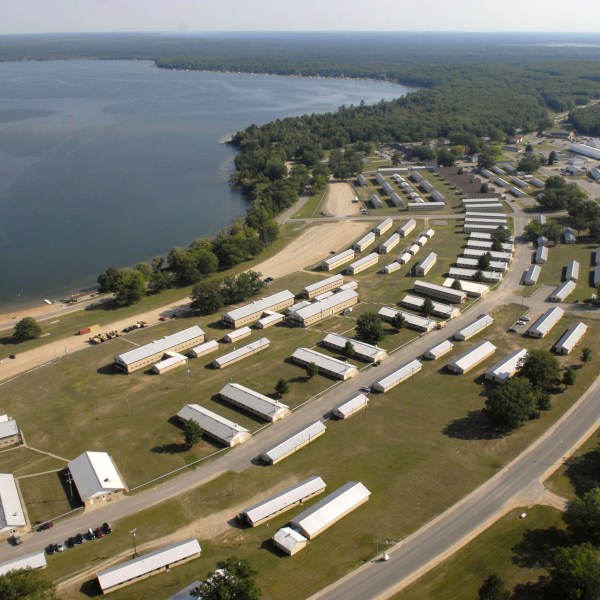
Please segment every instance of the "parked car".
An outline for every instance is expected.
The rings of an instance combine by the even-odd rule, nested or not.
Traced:
[[[530,321],[530,317],[526,316],[522,316],[524,317],[521,317],[521,320],[526,322]]]
[[[57,552],[63,552],[65,549],[65,547],[63,543],[58,543],[54,545],[56,553]]]
[[[54,544],[50,544],[45,548],[45,552],[50,555],[54,554],[56,552],[56,548]]]
[[[40,532],[46,530],[47,530],[53,527],[53,523],[52,521],[48,521],[48,522],[43,523],[37,527],[37,531]]]
[[[112,533],[112,527],[108,524],[110,523],[105,522],[102,526],[102,529],[106,535]]]
[[[75,537],[69,537],[65,542],[65,546],[68,548],[73,548],[75,544]]]
[[[372,389],[370,386],[364,386],[360,388],[360,391],[367,393],[369,393],[373,390]]]
[[[105,534],[102,528],[100,527],[99,527],[95,529],[94,534],[97,539],[104,537]]]
[[[82,544],[86,541],[85,540],[84,536],[80,533],[78,533],[75,537],[75,543],[78,544]]]

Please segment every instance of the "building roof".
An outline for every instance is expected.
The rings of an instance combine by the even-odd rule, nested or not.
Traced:
[[[99,452],[87,451],[82,454],[69,463],[68,467],[74,482],[81,498],[84,502],[93,497],[110,492],[125,490],[126,486],[109,454],[105,452]]]
[[[417,268],[425,269],[436,262],[437,258],[437,254],[433,252],[430,252],[425,258],[421,260],[419,264],[418,263]]]
[[[488,341],[484,341],[472,347],[467,351],[452,361],[449,362],[447,366],[451,370],[456,370],[465,372],[480,362],[493,354],[497,349],[495,345]]]
[[[191,595],[191,591],[200,586],[202,582],[196,579],[196,581],[188,585],[174,595],[169,597],[168,600],[195,600],[196,597]]]
[[[211,340],[193,348],[192,352],[200,354],[218,349],[219,345],[216,340]]]
[[[289,407],[286,405],[261,394],[242,385],[234,383],[227,383],[219,392],[224,399],[230,399],[246,407],[252,411],[263,415],[265,418],[270,419],[280,412],[289,412]]]
[[[326,428],[325,424],[320,421],[316,421],[270,449],[260,455],[267,461],[277,462],[282,457],[292,452],[297,448],[302,446],[309,441],[318,437],[325,432]]]
[[[550,296],[551,299],[557,299],[562,302],[576,287],[576,282],[572,281],[573,280],[569,280],[564,282],[554,290],[554,291]]]
[[[559,307],[549,309],[534,322],[529,328],[526,333],[531,336],[534,333],[538,333],[544,336],[552,329],[564,315],[564,310]]]
[[[375,233],[371,231],[361,238],[355,243],[355,246],[362,246],[366,244],[368,245],[372,243],[376,238]]]
[[[387,356],[387,352],[383,349],[373,345],[357,340],[353,339],[334,333],[330,333],[323,339],[323,344],[331,346],[343,350],[345,347],[347,342],[351,342],[357,357],[373,361],[380,360],[386,356]]]
[[[479,317],[474,321],[465,327],[458,331],[455,335],[455,339],[466,339],[485,329],[492,324],[495,320],[491,316],[486,314]]]
[[[175,346],[182,344],[204,335],[204,331],[196,325],[191,327],[167,336],[119,355],[115,357],[116,361],[125,365],[129,365],[149,357],[157,353],[167,351]]]
[[[186,421],[192,419],[198,423],[204,432],[218,440],[226,444],[232,444],[237,437],[245,434],[249,434],[249,430],[207,409],[196,404],[187,404],[176,414],[179,418]]]
[[[239,328],[232,331],[228,332],[223,337],[227,339],[233,340],[245,337],[251,335],[252,331],[249,326],[244,326]]]
[[[41,551],[36,553],[9,561],[0,564],[0,576],[7,574],[9,571],[29,568],[33,569],[46,567],[47,563],[45,555],[43,551]]]
[[[357,298],[358,294],[352,289],[347,289],[331,295],[321,301],[313,302],[306,306],[289,313],[302,320],[305,320],[322,312],[328,315],[328,311],[353,298]]]
[[[330,284],[338,282],[342,285],[345,277],[341,274],[337,274],[318,281],[312,284],[305,286],[303,290],[307,294]]]
[[[323,531],[343,516],[367,500],[371,492],[360,482],[349,482],[291,520],[291,525],[301,530],[309,539],[314,537]]]
[[[565,278],[565,280],[573,279],[571,280],[577,280],[579,276],[580,267],[580,263],[576,260],[572,260],[567,263]]]
[[[555,349],[558,352],[570,352],[586,333],[588,327],[582,322],[572,325],[565,333],[556,344]]]
[[[336,263],[341,260],[350,259],[350,257],[354,257],[355,253],[354,249],[347,249],[347,250],[332,256],[324,260],[322,264],[327,265],[331,265]]]
[[[317,494],[325,490],[326,485],[322,478],[317,476],[313,476],[278,493],[250,507],[243,510],[242,513],[251,525],[262,521],[290,508],[307,497]]]
[[[268,309],[275,305],[279,304],[286,301],[293,301],[295,296],[288,290],[284,290],[275,294],[262,298],[238,308],[228,312],[223,313],[222,317],[228,317],[231,321],[236,321]]]
[[[24,527],[26,524],[26,520],[23,507],[18,492],[15,480],[12,474],[0,474],[0,531],[15,528]]]
[[[421,316],[399,310],[394,308],[382,307],[377,314],[385,319],[393,319],[398,312],[405,318],[406,325],[429,331],[435,326],[435,321]]]
[[[411,219],[408,221],[398,229],[398,233],[402,234],[413,229],[416,225],[416,221],[415,219]]]
[[[392,387],[414,373],[420,371],[423,365],[419,360],[415,359],[405,364],[382,379],[375,384],[375,387],[382,390]]]
[[[218,357],[213,360],[213,364],[220,366],[223,366],[229,363],[263,348],[267,348],[270,344],[268,338],[264,337],[249,344],[235,350],[225,355]]]
[[[16,420],[10,419],[4,414],[0,419],[0,439],[14,436],[19,434],[19,429]]]
[[[289,527],[283,527],[277,531],[273,538],[275,545],[279,547],[289,554],[293,554],[297,547],[306,545],[308,541],[304,536],[295,530]]]
[[[392,218],[387,218],[376,226],[374,229],[375,232],[384,230],[392,226],[393,222]]]
[[[292,358],[300,362],[307,364],[313,363],[319,368],[332,373],[336,373],[343,376],[352,371],[357,372],[357,367],[351,364],[326,355],[311,349],[299,347],[293,354]]]
[[[489,286],[480,283],[469,281],[461,281],[462,290],[465,294],[469,294],[484,295],[489,292]],[[442,287],[451,288],[454,278],[449,277],[444,282]]]
[[[356,411],[366,407],[369,401],[369,398],[363,394],[358,394],[358,395],[348,400],[337,407],[333,411],[334,415],[344,418],[352,414]]]
[[[515,374],[521,363],[525,358],[527,354],[527,349],[515,349],[485,372],[485,377],[488,379],[499,379],[505,381]]]
[[[133,559],[126,562],[104,570],[97,573],[98,581],[102,590],[105,591],[133,579],[139,578],[147,574],[172,564],[200,554],[201,548],[197,540],[192,538],[165,547],[145,555]]]
[[[439,292],[445,294],[449,293],[456,296],[458,298],[465,299],[467,294],[464,290],[456,290],[449,287],[440,285],[425,281],[420,280],[416,280],[414,284],[414,289],[418,292],[421,290],[430,290]]]
[[[430,349],[424,354],[432,356],[436,359],[441,356],[453,349],[454,345],[448,340],[444,340],[444,341]]]
[[[354,262],[348,267],[354,269],[370,262],[374,260],[378,261],[379,259],[379,254],[374,252],[373,252],[358,260]]]
[[[534,264],[529,267],[526,272],[524,276],[524,281],[531,281],[536,282],[541,272],[541,266]]]

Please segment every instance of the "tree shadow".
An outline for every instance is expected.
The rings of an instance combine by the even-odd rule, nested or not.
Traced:
[[[180,454],[187,451],[189,449],[185,443],[171,443],[169,444],[165,444],[151,448],[151,452],[158,454],[169,454],[171,455]]]
[[[566,463],[565,475],[569,478],[571,484],[574,488],[577,495],[581,497],[587,492],[596,487],[600,487],[600,447],[583,455],[570,458]]]
[[[541,575],[537,581],[532,582],[520,583],[515,586],[513,590],[513,595],[511,596],[511,600],[548,600],[550,595],[549,582],[549,577]]]
[[[513,553],[512,563],[522,568],[549,568],[552,564],[552,559],[556,548],[564,546],[569,544],[569,538],[566,531],[551,526],[549,529],[541,529],[527,530],[523,535],[522,540],[511,549]]]
[[[468,413],[466,417],[459,418],[454,420],[444,427],[442,433],[447,436],[452,438],[464,440],[485,440],[498,439],[504,436],[503,432],[499,431],[492,426],[483,410],[473,410]]]

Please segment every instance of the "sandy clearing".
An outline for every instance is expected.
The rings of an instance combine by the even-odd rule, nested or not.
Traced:
[[[315,225],[310,227],[275,256],[257,265],[252,269],[266,276],[277,278],[304,269],[326,258],[331,250],[339,251],[350,242],[360,236],[362,232],[369,228],[372,224],[351,221],[346,222],[337,222]]]
[[[326,214],[334,216],[350,216],[360,214],[360,204],[351,202],[355,197],[354,189],[347,183],[337,182],[329,184],[328,189],[323,206],[323,210]]]

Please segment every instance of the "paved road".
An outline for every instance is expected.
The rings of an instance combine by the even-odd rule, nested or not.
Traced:
[[[391,558],[387,562],[375,561],[359,569],[312,597],[312,599],[333,600],[347,600],[382,599],[391,597],[467,542],[502,515],[511,500],[517,498],[533,484],[543,480],[563,462],[564,458],[600,425],[600,378],[593,385],[562,419],[537,442],[485,484],[420,530],[404,540],[387,552]]]

